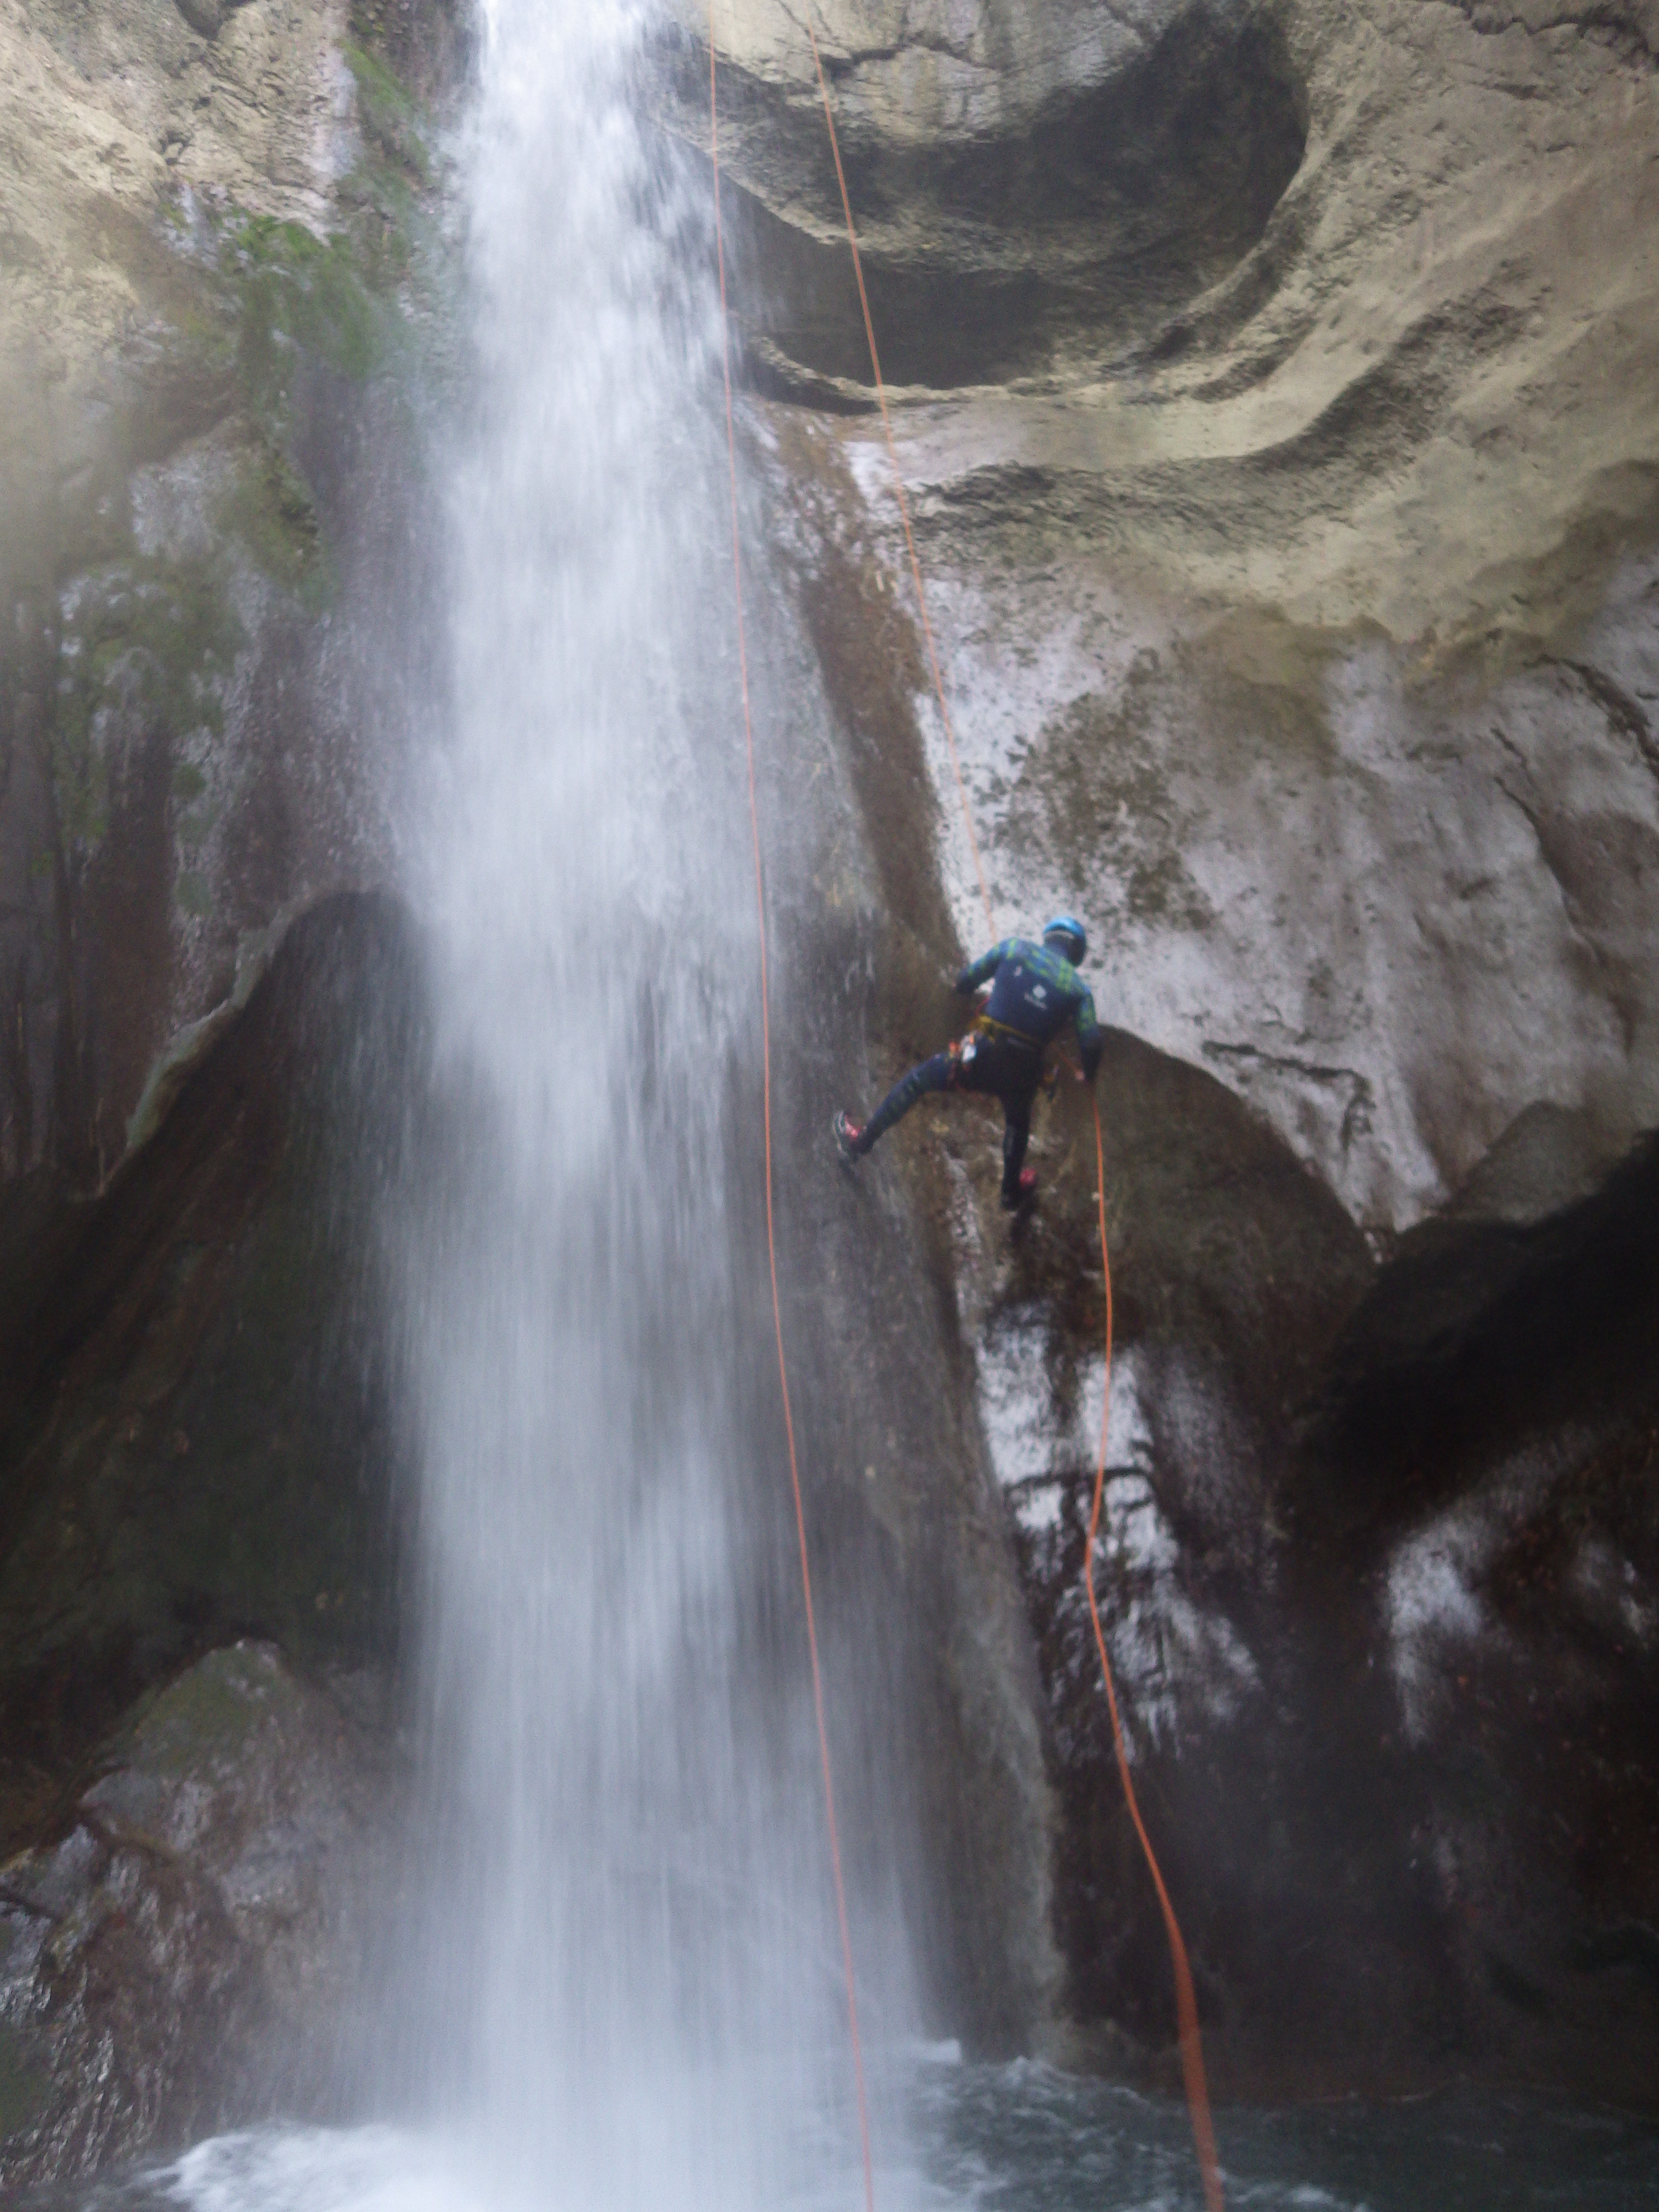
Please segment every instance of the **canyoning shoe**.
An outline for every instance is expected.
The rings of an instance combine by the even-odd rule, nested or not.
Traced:
[[[1004,1188],[1000,1196],[1003,1210],[1013,1212],[1034,1199],[1037,1186],[1037,1176],[1035,1170],[1028,1167],[1020,1171],[1016,1189],[1012,1193]]]
[[[844,1111],[837,1110],[832,1118],[832,1131],[841,1164],[847,1168],[854,1167],[862,1155],[860,1141],[863,1133],[862,1129],[851,1121]]]

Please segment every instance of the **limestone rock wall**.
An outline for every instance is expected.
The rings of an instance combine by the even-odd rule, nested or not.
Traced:
[[[1642,1260],[1655,1121],[1659,659],[1654,22],[1650,11],[1175,4],[1111,13],[1049,5],[817,9],[942,665],[1000,933],[1074,907],[1095,934],[1091,979],[1114,1036],[1101,1082],[1119,1332],[1100,1587],[1144,1793],[1186,1920],[1218,2078],[1244,2094],[1416,2086],[1462,2072],[1648,2094],[1659,1997],[1642,1938],[1659,1881],[1659,1788],[1636,1742],[1656,1693],[1651,1273]],[[841,1076],[855,1108],[960,1022],[944,981],[986,933],[919,629],[805,27],[786,11],[736,4],[716,18],[723,132],[754,438],[772,457],[773,532],[814,636],[879,878],[818,884],[860,946],[840,986],[870,1057]],[[1012,1576],[1034,1642],[1048,1791],[1029,1793],[1060,1972],[1026,2034],[1073,2059],[1156,2075],[1173,2030],[1161,1930],[1119,1802],[1078,1582],[1102,1382],[1103,1291],[1092,1231],[1092,1128],[1065,1091],[1039,1132],[1040,1209],[1011,1235],[993,1208],[994,1130],[968,1108],[918,1112],[845,1202],[903,1210],[945,1272],[1005,1534],[975,1553],[985,1606]],[[707,72],[691,9],[664,55],[665,127],[707,144]],[[974,1474],[935,1463],[921,1484],[935,1513],[954,1515]]]
[[[0,1175],[46,1170],[93,1187],[119,1162],[149,1073],[168,1040],[228,998],[262,934],[312,896],[375,879],[390,833],[387,766],[413,714],[391,609],[418,610],[424,585],[415,410],[444,345],[430,276],[442,255],[433,218],[437,140],[431,104],[454,79],[459,39],[442,9],[267,0],[237,7],[9,7],[0,22],[0,128],[7,232],[0,286]]]
[[[1652,542],[1655,530],[1653,68],[1635,21],[1502,27],[1409,3],[1398,8],[1164,9],[1103,20],[1041,7],[975,11],[968,31],[921,10],[825,15],[823,39],[897,410],[901,459],[918,513],[952,708],[1002,927],[1041,906],[1080,904],[1097,928],[1107,1005],[1135,1032],[1210,1067],[1269,1116],[1371,1230],[1398,1231],[1448,1197],[1521,1110],[1540,1099],[1582,1116],[1585,1141],[1607,1161],[1656,1115],[1650,929],[1656,811]],[[730,13],[731,162],[757,207],[748,314],[757,376],[856,407],[868,378],[805,40],[775,10]],[[878,426],[860,412],[837,431],[902,601],[906,588]],[[808,250],[838,265],[842,347],[832,363],[792,315],[793,258]],[[1040,268],[1086,236],[1093,263],[1019,305],[1015,351],[1004,345],[992,264]],[[934,717],[922,699],[959,931],[982,934]],[[980,358],[929,362],[939,325]],[[1218,149],[1273,191],[1256,210]],[[702,131],[689,76],[676,120]]]

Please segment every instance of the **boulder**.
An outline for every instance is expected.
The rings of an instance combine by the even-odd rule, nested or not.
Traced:
[[[144,1699],[92,1756],[93,1782],[62,1809],[58,1834],[0,1866],[0,2176],[8,2186],[73,2179],[144,2149],[185,2142],[271,2106],[314,2108],[328,2081],[331,2032],[355,2001],[366,1940],[368,1853],[387,1810],[385,1759],[337,1699],[301,1680],[271,1645],[243,1641],[212,1652]]]

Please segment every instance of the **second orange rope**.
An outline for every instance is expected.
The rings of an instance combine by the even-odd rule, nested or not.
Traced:
[[[725,413],[730,487],[731,530],[739,674],[758,923],[763,1033],[764,1170],[767,1241],[776,1352],[804,1599],[811,1682],[843,1970],[860,2144],[866,2212],[874,2212],[873,2172],[867,2095],[816,1624],[811,1575],[782,1322],[775,1225],[768,935],[744,608],[741,544],[720,173],[714,0],[709,0],[710,127],[723,355]]]
[[[1097,1157],[1097,1200],[1105,1291],[1105,1369],[1102,1424],[1085,1556],[1085,1589],[1109,1707],[1115,1753],[1128,1811],[1155,1888],[1167,1934],[1175,1981],[1179,2043],[1188,2102],[1208,2212],[1223,2212],[1223,2197],[1194,1985],[1184,1939],[1137,1800],[1109,1656],[1094,1589],[1093,1565],[1103,1509],[1109,1435],[1113,1328],[1112,1288],[1106,1219],[1103,1145],[1098,1108],[1091,1092]],[[995,938],[994,916],[953,726],[945,691],[908,507],[893,433],[851,205],[821,52],[809,14],[805,24],[821,94],[869,349],[875,390],[929,664],[989,935]]]

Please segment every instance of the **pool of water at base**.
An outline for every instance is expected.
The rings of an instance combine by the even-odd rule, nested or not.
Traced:
[[[1228,2206],[1259,2212],[1632,2212],[1659,2206],[1659,2119],[1573,2106],[1536,2097],[1459,2092],[1383,2106],[1357,2101],[1277,2110],[1227,2106],[1217,2113]],[[1202,2203],[1184,2107],[1025,2061],[997,2067],[961,2063],[949,2045],[885,2065],[878,2101],[902,2121],[908,2156],[877,2171],[877,2212],[1201,2212]],[[463,2138],[376,2125],[347,2129],[273,2128],[216,2138],[171,2165],[52,2200],[66,2212],[588,2212],[554,2180],[530,2193],[499,2190]],[[775,2199],[763,2212],[857,2212],[862,2185],[835,2142],[847,2116],[822,2115],[812,2130],[823,2155],[799,2161],[820,2177],[810,2190]],[[675,2197],[673,2177],[665,2176],[662,2206]]]
[[[1382,2106],[1355,2101],[1279,2109],[1224,2106],[1215,2115],[1228,2205],[1264,2212],[1510,2212],[1571,2206],[1575,2212],[1630,2212],[1659,2206],[1659,2121],[1521,2097],[1458,2093]],[[1182,2212],[1203,2205],[1185,2106],[1020,2062],[998,2069],[963,2066],[918,2080],[914,2130],[933,2203],[993,2212]]]

